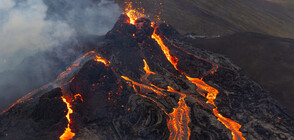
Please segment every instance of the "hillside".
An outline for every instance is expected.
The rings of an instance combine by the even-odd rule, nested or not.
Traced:
[[[131,1],[135,2],[136,7],[142,7],[148,15],[154,15],[162,11],[160,17],[167,23],[172,25],[182,33],[192,32],[203,35],[223,35],[238,32],[255,32],[290,38],[294,38],[294,12],[288,4],[287,9],[284,4],[262,0],[199,0],[195,1],[189,0],[150,0],[146,1],[140,0],[117,0],[115,1],[125,8],[124,1]]]
[[[192,47],[186,43],[177,32],[165,24],[151,26],[151,21],[146,18],[139,18],[132,24],[129,17],[122,14],[112,30],[107,33],[105,42],[100,46],[92,46],[93,50],[80,57],[65,71],[60,74],[57,79],[46,86],[36,90],[19,100],[7,110],[0,114],[0,140],[68,140],[72,139],[85,140],[191,140],[197,139],[202,140],[276,140],[294,139],[294,119],[286,114],[280,105],[276,103],[262,87],[247,77],[239,73],[238,68],[225,57],[218,54],[209,52],[203,49],[195,48],[189,51],[184,51]],[[173,37],[179,37],[177,41],[170,42]],[[178,46],[174,44],[182,44]]]
[[[193,46],[206,49],[215,52],[226,55],[236,64],[242,68],[245,74],[253,79],[271,92],[272,96],[276,99],[287,108],[289,113],[294,116],[293,102],[294,98],[294,84],[294,55],[294,40],[290,39],[286,39],[277,37],[254,33],[238,33],[232,35],[216,38],[196,40],[191,40],[189,41]]]

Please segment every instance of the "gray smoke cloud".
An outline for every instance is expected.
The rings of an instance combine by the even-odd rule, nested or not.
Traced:
[[[3,63],[6,63],[6,67],[1,65],[0,66],[0,71],[4,71],[6,69],[16,64],[15,60],[18,59],[17,63],[27,55],[31,55],[30,52],[35,54],[36,50],[45,50],[51,47],[62,43],[67,41],[74,36],[75,32],[67,23],[57,21],[45,20],[47,8],[42,1],[38,0],[29,0],[21,2],[17,2],[12,0],[1,0],[0,5],[0,43],[0,55]],[[22,51],[21,56],[12,57],[17,52]],[[6,62],[3,62],[5,58]]]
[[[8,104],[20,97],[24,95],[29,91],[51,80],[53,75],[65,69],[65,65],[67,65],[80,55],[76,48],[84,47],[79,40],[83,36],[83,40],[89,36],[99,36],[104,35],[112,28],[118,17],[122,12],[118,5],[111,0],[24,0],[0,0],[0,103],[1,101],[0,110]]]

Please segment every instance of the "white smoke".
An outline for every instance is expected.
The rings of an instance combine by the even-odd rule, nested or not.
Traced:
[[[19,97],[26,94],[33,87],[40,84],[44,81],[48,80],[48,72],[57,71],[54,69],[62,63],[55,64],[56,59],[62,59],[62,62],[69,61],[66,54],[72,55],[78,57],[76,50],[71,48],[74,45],[80,45],[79,41],[79,37],[93,35],[103,35],[112,28],[118,17],[121,13],[121,8],[111,0],[27,0],[0,0],[0,103],[1,101],[0,110],[7,104],[8,100],[14,101]],[[42,54],[46,51],[54,55],[54,60]],[[29,82],[23,82],[21,81],[31,81]],[[13,89],[8,87],[16,87]],[[37,55],[38,60],[35,60]],[[32,76],[27,73],[30,72]]]
[[[121,13],[121,11],[118,5],[113,3],[113,1],[106,0],[102,0],[98,3],[93,4],[93,2],[89,0],[66,0],[71,5],[72,10],[71,10],[65,15],[65,19],[78,30],[84,34],[103,35],[111,29],[116,21],[118,17]]]
[[[12,0],[1,0],[0,3],[0,51],[0,55],[3,60],[5,59],[9,62],[6,62],[8,66],[13,63],[14,65],[15,59],[22,60],[18,57],[25,57],[26,55],[32,55],[33,52],[47,49],[51,47],[67,41],[74,36],[75,32],[69,25],[63,22],[45,20],[47,8],[41,0],[28,0],[20,2],[16,2]],[[19,50],[24,51],[25,55],[12,57]],[[5,70],[0,64],[0,71]],[[14,60],[9,63],[13,58]]]
[[[107,31],[111,29],[117,18],[121,12],[118,5],[109,0],[105,0],[95,3],[90,0],[44,0],[44,2],[41,0],[0,0],[0,72],[12,67],[20,62],[25,57],[33,54],[37,51],[46,50],[64,43],[73,40],[77,33],[85,35],[89,34],[94,35],[104,35]],[[49,5],[52,9],[47,9]],[[50,15],[48,15],[48,11],[50,11]],[[17,54],[17,58],[13,57]],[[55,18],[49,18],[55,16]]]

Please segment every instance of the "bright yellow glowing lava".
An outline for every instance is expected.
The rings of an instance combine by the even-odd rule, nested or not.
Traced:
[[[132,2],[130,2],[125,10],[126,15],[130,18],[130,24],[136,25],[135,24],[135,22],[138,18],[142,17],[146,17],[146,15],[142,13],[137,10],[135,10],[132,6]],[[143,10],[144,12],[144,9],[140,9]]]
[[[136,11],[135,10],[131,10],[126,13],[127,15],[130,19],[130,24],[133,24],[134,25],[137,18],[135,15]]]
[[[144,58],[143,60],[144,64],[144,68],[143,68],[146,73],[144,76],[143,75],[141,79],[140,79],[143,83],[144,81],[148,83],[149,83],[147,78],[149,78],[147,77],[151,74],[155,74],[154,75],[157,73],[152,72],[149,67],[146,61],[145,60]]]
[[[105,66],[109,66],[109,62],[105,59],[101,58],[101,57],[96,55],[95,59],[93,59],[97,62],[100,62],[104,64]]]
[[[62,96],[62,99],[64,103],[66,103],[68,111],[66,117],[68,121],[68,123],[67,127],[64,132],[59,138],[61,139],[59,140],[68,140],[72,139],[75,135],[76,134],[72,132],[70,128],[71,121],[70,116],[70,114],[74,113],[73,112],[72,108],[70,107],[72,107],[70,102],[67,101],[65,97]]]

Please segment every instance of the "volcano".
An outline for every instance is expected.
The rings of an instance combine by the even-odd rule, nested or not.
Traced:
[[[0,115],[0,139],[9,140],[32,140],[36,139],[53,140],[86,139],[84,140],[111,139],[125,140],[134,139],[163,139],[180,140],[211,139],[215,140],[224,139],[242,140],[249,139],[294,139],[294,121],[275,100],[270,97],[268,92],[249,78],[239,73],[240,68],[224,56],[191,46],[187,43],[181,40],[182,36],[171,26],[163,23],[159,25],[145,17],[138,18],[130,12],[121,15],[111,31],[105,35],[105,44],[94,46],[95,49],[87,53],[75,62],[53,82],[33,91],[20,99]]]

